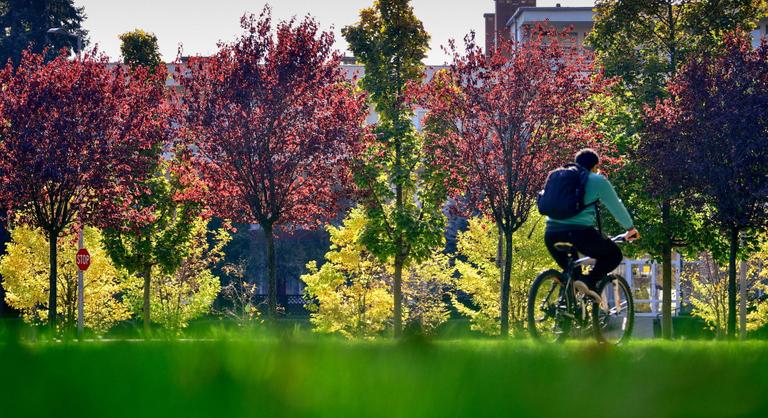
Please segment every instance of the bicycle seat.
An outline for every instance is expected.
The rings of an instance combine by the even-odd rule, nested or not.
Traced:
[[[567,252],[571,250],[573,248],[573,244],[566,242],[558,242],[554,244],[554,248],[559,251],[563,252]]]

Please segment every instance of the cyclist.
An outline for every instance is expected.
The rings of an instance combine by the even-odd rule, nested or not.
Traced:
[[[602,235],[595,226],[596,216],[596,204],[588,204],[594,202],[602,202],[608,209],[612,215],[627,231],[626,241],[632,241],[640,237],[639,232],[634,228],[632,218],[607,178],[599,174],[597,168],[600,158],[593,149],[583,149],[576,154],[575,163],[583,169],[589,172],[584,189],[584,202],[586,206],[581,212],[567,219],[557,219],[547,218],[545,237],[545,243],[550,253],[559,266],[564,269],[567,265],[569,254],[555,249],[554,245],[559,242],[571,243],[577,251],[596,260],[594,267],[585,277],[578,270],[574,279],[574,288],[589,296],[599,303],[601,299],[595,290],[599,281],[621,264],[623,256],[618,245]]]

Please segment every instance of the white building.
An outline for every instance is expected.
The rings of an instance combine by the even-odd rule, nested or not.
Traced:
[[[573,36],[578,45],[583,45],[584,40],[592,29],[595,15],[593,8],[589,7],[558,7],[539,7],[523,6],[518,8],[509,19],[506,24],[510,39],[520,42],[525,40],[526,27],[532,27],[536,24],[547,22],[551,26],[560,31],[570,28]],[[763,18],[759,23],[757,28],[752,33],[754,47],[758,46],[762,37],[768,37],[768,18]]]
[[[537,24],[546,22],[547,24],[560,32],[568,29],[572,38],[579,45],[583,45],[584,40],[592,29],[595,13],[591,7],[520,7],[507,22],[507,27],[509,31],[511,39],[517,42],[523,42],[529,30]]]
[[[343,63],[342,62],[341,69],[347,80],[352,81],[360,80],[365,75],[365,70],[363,65]],[[168,75],[166,82],[166,88],[177,90],[181,88],[180,84],[174,77],[177,64],[171,63],[167,63]],[[425,66],[424,82],[430,81],[437,72],[448,67],[444,66]],[[423,119],[426,114],[426,110],[422,109],[417,109],[413,119],[413,123],[417,130],[421,131],[423,124]],[[370,112],[365,122],[372,125],[378,121],[378,116],[372,106]],[[110,64],[114,66],[119,64]]]

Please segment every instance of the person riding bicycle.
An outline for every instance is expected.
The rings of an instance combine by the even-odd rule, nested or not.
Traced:
[[[545,236],[545,243],[550,254],[561,268],[566,268],[570,254],[556,249],[555,243],[571,243],[576,251],[596,260],[594,267],[586,277],[578,272],[574,282],[574,288],[589,296],[599,303],[601,299],[595,290],[600,280],[620,265],[623,258],[621,250],[614,242],[604,236],[595,226],[598,201],[603,203],[621,226],[627,230],[626,239],[631,242],[641,236],[634,227],[632,219],[626,208],[617,195],[613,186],[606,177],[598,173],[597,167],[600,159],[597,153],[591,149],[583,149],[576,154],[575,159],[576,170],[586,170],[586,181],[582,191],[584,197],[578,213],[565,219],[554,219],[550,216],[547,217]]]

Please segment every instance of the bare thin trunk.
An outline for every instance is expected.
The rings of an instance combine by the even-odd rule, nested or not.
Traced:
[[[275,247],[273,226],[270,224],[261,224],[266,238],[267,248],[268,284],[268,314],[270,318],[275,319],[277,315],[277,289],[276,266]]]
[[[731,230],[730,243],[729,264],[728,287],[728,309],[727,332],[728,338],[734,338],[736,331],[736,271],[737,255],[739,248],[739,230],[734,227]]]
[[[746,339],[747,329],[747,323],[746,319],[747,315],[747,288],[746,281],[748,265],[746,260],[741,260],[739,271],[739,292],[740,296],[739,305],[739,336],[741,340]]]
[[[148,265],[143,268],[142,274],[144,280],[143,289],[143,311],[142,311],[144,335],[146,339],[150,336],[151,328],[151,306],[150,302],[151,292],[151,265]]]
[[[57,307],[57,243],[58,233],[52,229],[48,231],[49,237],[49,264],[50,268],[49,275],[49,293],[48,316],[48,324],[53,335],[56,331]]]
[[[395,338],[400,338],[402,335],[402,282],[403,258],[400,256],[396,256],[395,259],[394,274],[393,287],[394,307],[393,330]]]
[[[500,323],[501,337],[505,338],[509,336],[509,303],[511,276],[511,271],[513,251],[512,243],[513,235],[511,231],[504,231],[505,247],[504,267],[500,289]]]
[[[496,265],[499,269],[500,272],[502,272],[504,251],[504,233],[501,225],[497,222],[497,227],[498,239],[497,246]]]

